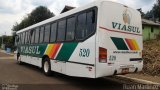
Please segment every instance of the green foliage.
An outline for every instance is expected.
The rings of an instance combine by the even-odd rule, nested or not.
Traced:
[[[14,47],[14,41],[13,36],[3,36],[3,45],[4,43],[6,48],[11,48],[13,51]],[[2,43],[2,37],[0,37],[0,46]]]
[[[149,11],[145,14],[144,18],[149,19],[154,17],[153,10],[152,10],[150,11]]]
[[[26,16],[28,17],[24,17],[24,18],[18,25],[17,21],[14,26],[13,24],[12,30],[14,31],[18,31],[31,25],[35,24],[44,20],[50,18],[54,16],[55,15],[51,12],[50,11],[49,9],[43,6],[40,6],[38,7],[31,12],[31,13]]]
[[[46,19],[47,19],[51,17],[55,15],[49,11],[46,7],[41,6],[32,11],[30,15],[29,14],[30,20],[28,21],[32,21],[30,23],[34,24]]]
[[[157,0],[157,2],[154,6],[152,10],[153,10],[154,17],[159,19],[160,22],[160,0]]]
[[[155,20],[159,20],[160,22],[160,0],[157,0],[157,1],[154,5],[152,9],[153,10],[148,11],[145,15],[145,18],[150,19],[151,18]]]

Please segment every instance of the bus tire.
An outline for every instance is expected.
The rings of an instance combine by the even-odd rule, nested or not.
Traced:
[[[42,64],[44,66],[42,68],[45,75],[47,76],[51,76],[51,68],[50,59],[47,57],[45,57]]]

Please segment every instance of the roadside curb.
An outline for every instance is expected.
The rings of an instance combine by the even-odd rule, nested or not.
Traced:
[[[117,75],[116,77],[128,79],[134,82],[140,83],[143,84],[151,84],[160,85],[160,83],[150,81],[142,79],[134,78],[129,77],[121,75]]]
[[[7,51],[1,50],[0,51],[0,52],[10,55],[15,55],[11,53],[9,53],[5,52]]]
[[[154,85],[158,85],[160,88],[160,83],[150,81],[142,79],[134,78],[129,77],[121,75],[118,75],[114,76],[104,77],[104,79],[105,79],[116,82],[122,84],[145,84]]]

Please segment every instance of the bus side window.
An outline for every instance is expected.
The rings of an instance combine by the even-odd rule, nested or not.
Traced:
[[[36,28],[35,35],[35,43],[38,43],[39,41],[39,28],[40,27]]]
[[[21,42],[21,34],[19,34],[18,37],[19,37],[19,41],[18,43],[20,46]]]
[[[41,27],[40,30],[40,36],[39,43],[43,43],[44,33],[44,27]]]
[[[53,23],[52,25],[51,23],[51,32],[50,36],[51,34],[50,38],[50,42],[55,42],[56,38],[57,27],[57,23]]]
[[[77,24],[76,35],[76,39],[81,40],[86,36],[85,33],[86,29],[85,31],[86,27],[85,29],[86,25],[86,13],[84,13],[79,15],[78,14],[78,18],[77,21],[78,19]]]
[[[31,30],[31,34],[30,32],[31,36],[31,44],[33,44],[35,39],[35,30]]]
[[[26,30],[25,34],[26,32],[25,37],[25,44],[27,44],[28,40],[28,32]]]
[[[19,35],[16,35],[15,40],[15,44],[16,46],[19,45]]]
[[[21,31],[20,35],[21,39],[20,37],[21,40],[20,45],[24,44],[23,43],[23,33]]]
[[[95,23],[96,21],[96,11],[94,10],[92,10],[92,23]]]
[[[23,41],[23,33],[20,33],[20,45],[24,44],[22,43]]]
[[[28,33],[28,39],[27,44],[30,44],[31,42],[31,30],[29,30]]]
[[[87,13],[87,19],[86,32],[86,36],[90,36],[88,35],[92,34],[93,30],[94,32],[95,26],[94,28],[95,24],[95,11],[93,10],[88,12]]]
[[[29,31],[27,31],[28,35],[27,36],[27,44],[30,44],[30,35]]]
[[[23,36],[21,36],[22,44],[24,44],[25,34],[25,32],[24,31],[21,35]]]
[[[74,40],[74,36],[75,26],[75,19],[76,21],[75,17],[70,17],[72,18],[68,18],[67,21],[67,27],[66,36],[66,40],[69,41]]]
[[[64,20],[62,20],[58,22],[58,30],[57,41],[64,41],[65,39],[65,33],[66,29],[65,31],[66,27],[66,19]]]
[[[47,24],[45,27],[45,31],[44,35],[45,33],[44,38],[44,42],[48,43],[49,42],[50,32],[50,24]]]

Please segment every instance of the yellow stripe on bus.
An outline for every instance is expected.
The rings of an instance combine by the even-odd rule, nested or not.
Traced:
[[[53,44],[48,44],[48,46],[45,53],[46,55],[50,55],[49,54],[51,51],[53,47]]]
[[[136,49],[136,50],[140,50],[140,49],[136,41],[137,40],[132,39],[132,41]]]

